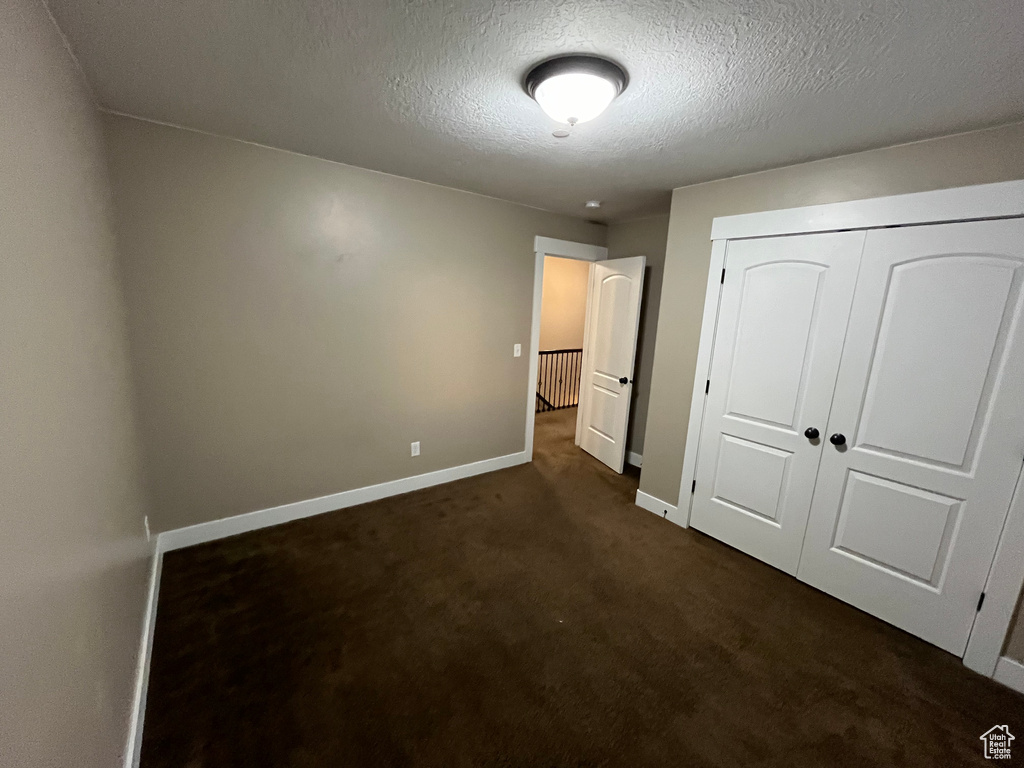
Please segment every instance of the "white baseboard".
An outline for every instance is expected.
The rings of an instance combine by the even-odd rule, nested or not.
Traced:
[[[162,552],[174,550],[349,507],[526,463],[530,461],[529,455],[525,451],[366,487],[252,512],[160,533],[158,537],[158,549]]]
[[[993,678],[997,681],[1010,688],[1019,692],[1024,693],[1024,664],[1008,657],[1002,655],[997,663]]]
[[[628,451],[626,457],[626,462],[631,465],[636,467],[641,468],[643,464],[643,456],[640,454],[632,451]]]
[[[147,597],[125,757],[125,768],[139,768],[146,700],[157,608],[163,553],[169,551],[348,507],[530,462],[526,451],[428,473],[267,509],[160,533],[156,539],[150,573]]]
[[[125,768],[138,768],[141,756],[142,735],[156,617],[162,562],[162,555],[157,542],[154,541],[142,629],[133,696],[128,737],[125,754]]]
[[[657,515],[665,518],[682,527],[689,527],[681,519],[677,506],[663,501],[651,495],[638,490],[635,501],[636,505]]]

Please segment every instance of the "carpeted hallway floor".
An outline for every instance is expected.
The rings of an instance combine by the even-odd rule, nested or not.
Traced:
[[[985,765],[979,735],[998,723],[1024,738],[1024,698],[965,669],[959,660],[692,530],[683,530],[633,505],[637,475],[618,476],[572,445],[574,410],[539,415],[534,463],[165,555],[143,743],[143,768],[410,766],[923,766]]]

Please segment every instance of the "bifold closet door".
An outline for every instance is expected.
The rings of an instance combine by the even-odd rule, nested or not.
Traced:
[[[962,656],[1024,458],[1024,357],[1022,283],[1024,279],[1024,221],[1019,219],[950,224],[871,231],[867,237],[800,565],[798,578],[957,655]]]
[[[733,241],[727,244],[725,280],[721,294],[712,366],[698,456],[691,523],[694,527],[791,574],[796,574],[809,508],[855,286],[864,232],[847,232]]]

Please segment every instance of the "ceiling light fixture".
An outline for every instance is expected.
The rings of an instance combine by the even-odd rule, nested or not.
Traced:
[[[601,201],[597,200],[590,200],[585,203],[585,208],[596,209],[601,207]]]
[[[543,110],[556,121],[573,126],[593,119],[602,113],[616,97],[624,91],[628,83],[628,76],[620,66],[606,59],[588,55],[569,55],[547,60],[537,65],[527,74],[524,86],[527,93],[536,100]]]

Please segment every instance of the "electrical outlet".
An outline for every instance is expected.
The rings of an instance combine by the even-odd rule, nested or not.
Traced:
[[[411,456],[416,457],[420,455],[420,444],[419,440],[411,443]]]
[[[521,348],[521,344],[516,344],[514,345],[514,349],[513,356],[517,358],[521,356],[522,349]]]

